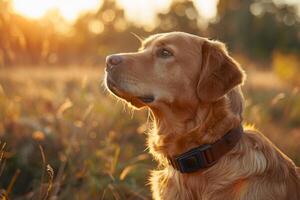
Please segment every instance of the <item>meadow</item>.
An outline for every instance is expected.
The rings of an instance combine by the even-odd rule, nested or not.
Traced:
[[[147,110],[135,111],[109,95],[102,83],[104,71],[102,67],[75,66],[69,67],[60,66],[50,67],[31,67],[25,66],[21,68],[0,68],[0,193],[3,199],[98,199],[102,200],[119,199],[151,199],[150,191],[147,181],[150,170],[155,168],[156,164],[148,154],[145,143],[146,131],[152,121]],[[244,123],[253,124],[300,166],[300,95],[297,82],[286,81],[284,77],[277,73],[280,69],[280,62],[278,70],[258,70],[250,63],[246,69],[248,77],[243,89],[246,101]]]
[[[53,200],[137,200],[152,199],[148,182],[150,170],[158,167],[149,154],[145,143],[148,129],[151,125],[151,118],[148,110],[135,111],[123,102],[112,97],[103,86],[103,63],[107,54],[134,51],[141,45],[134,35],[145,38],[155,33],[175,31],[182,31],[224,42],[235,59],[242,65],[248,76],[243,88],[245,100],[244,123],[253,125],[265,135],[300,166],[300,29],[300,1],[274,0],[263,1],[221,0],[206,1],[202,0],[135,1],[129,0],[76,1],[62,0],[58,1],[20,0],[0,0],[0,200],[14,199]]]

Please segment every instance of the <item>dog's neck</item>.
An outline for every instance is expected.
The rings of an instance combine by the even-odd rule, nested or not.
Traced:
[[[227,133],[231,129],[238,126],[240,122],[239,116],[235,115],[229,108],[229,103],[227,98],[222,98],[216,102],[210,103],[199,103],[194,109],[193,107],[194,112],[191,112],[191,108],[187,108],[182,111],[166,107],[163,109],[160,108],[160,113],[153,108],[154,122],[154,130],[149,135],[150,152],[153,154],[160,164],[167,164],[166,158],[175,156],[183,153],[197,146],[204,144],[210,144],[215,142]]]

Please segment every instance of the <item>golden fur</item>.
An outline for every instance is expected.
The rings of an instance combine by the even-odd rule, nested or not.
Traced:
[[[167,161],[167,157],[177,155],[199,145],[212,143],[219,139],[231,129],[238,126],[242,122],[243,98],[240,88],[245,76],[239,65],[229,56],[225,47],[221,42],[213,41],[186,33],[172,32],[152,36],[145,40],[140,50],[134,53],[117,54],[123,58],[121,63],[106,72],[106,80],[108,87],[115,95],[138,108],[148,107],[154,117],[154,128],[148,135],[148,145],[151,153],[158,162],[159,166],[157,170],[151,172],[150,182],[154,200],[291,200],[300,200],[300,180],[299,171],[293,162],[275,147],[271,142],[255,129],[250,127],[244,127],[245,131],[241,139],[235,147],[210,168],[189,174],[183,174],[174,169]],[[140,97],[146,96],[154,96],[154,102],[143,102]],[[160,53],[165,48],[172,55],[163,57]]]

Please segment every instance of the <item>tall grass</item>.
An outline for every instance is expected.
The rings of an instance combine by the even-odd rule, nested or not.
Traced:
[[[24,199],[150,199],[151,197],[147,181],[149,170],[155,168],[155,164],[146,151],[144,132],[147,128],[147,111],[132,113],[122,104],[110,97],[101,86],[102,74],[103,69],[74,67],[70,68],[25,68],[2,69],[0,73],[0,178],[1,198]],[[300,96],[298,89],[281,81],[274,73],[248,70],[249,77],[244,90],[246,95],[247,103],[245,114],[245,121],[255,124],[261,130],[286,153],[299,164],[300,156],[296,154],[300,149],[299,141],[300,137]],[[256,81],[260,75],[265,80]]]

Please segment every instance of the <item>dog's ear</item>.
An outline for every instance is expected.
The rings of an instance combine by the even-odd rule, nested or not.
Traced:
[[[215,101],[219,99],[236,86],[242,83],[244,78],[244,73],[237,62],[231,58],[228,54],[225,46],[223,43],[216,41],[210,41],[206,40],[202,45],[202,59],[200,75],[199,80],[197,87],[197,94],[200,100],[207,102]]]

